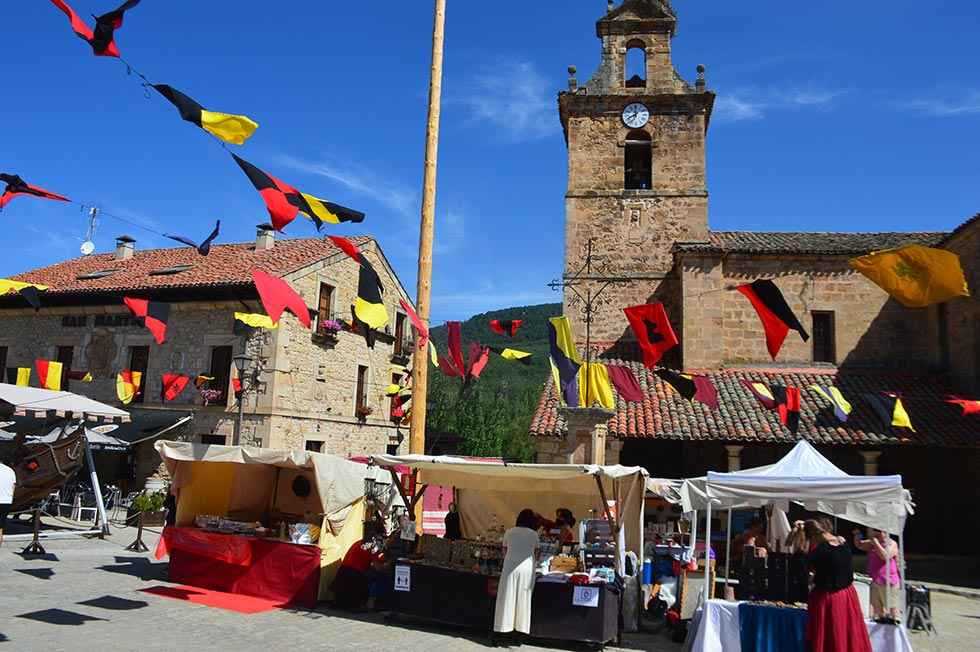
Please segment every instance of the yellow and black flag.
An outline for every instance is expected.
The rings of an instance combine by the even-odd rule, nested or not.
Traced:
[[[909,416],[900,397],[893,393],[876,394],[866,393],[864,397],[872,409],[882,422],[885,427],[889,426],[904,427],[915,432]]]
[[[31,371],[31,367],[6,367],[7,382],[10,384],[20,386],[30,386]]]
[[[372,329],[379,329],[388,322],[388,313],[382,299],[383,287],[377,273],[367,260],[361,255],[360,262],[357,296],[354,309],[355,317]]]
[[[316,197],[306,193],[300,193],[309,208],[309,212],[300,207],[300,215],[313,221],[318,231],[322,228],[324,222],[335,224],[346,222],[360,223],[366,218],[364,213]]]
[[[496,347],[490,347],[491,351],[498,354],[502,358],[507,360],[519,362],[525,365],[530,365],[532,362],[532,353],[509,348],[505,348],[501,349]]]
[[[230,114],[206,110],[197,102],[185,94],[166,84],[154,84],[153,88],[178,108],[181,118],[196,125],[221,140],[232,144],[241,145],[252,135],[259,125],[248,117],[244,115]]]

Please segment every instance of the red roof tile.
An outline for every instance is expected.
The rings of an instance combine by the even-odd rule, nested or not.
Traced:
[[[632,369],[647,397],[642,403],[628,403],[617,395],[616,415],[608,422],[609,434],[622,438],[791,442],[803,437],[817,444],[975,446],[980,442],[980,416],[961,416],[960,408],[943,402],[954,391],[941,376],[903,374],[860,370],[764,368],[730,369],[706,373],[718,390],[719,410],[714,410],[698,402],[690,403],[639,362],[603,359],[606,363],[626,365]],[[742,379],[801,388],[802,399],[800,425],[796,437],[780,423],[776,412],[765,410],[741,383]],[[894,391],[901,396],[917,432],[882,425],[863,398],[864,393]],[[530,427],[531,435],[539,437],[564,436],[565,420],[559,415],[553,380],[549,377]],[[812,384],[831,384],[837,386],[854,408],[847,424],[838,423],[828,403],[808,387]]]
[[[255,267],[277,276],[283,276],[341,251],[327,239],[287,239],[276,241],[273,249],[256,251],[254,243],[225,244],[212,246],[209,256],[200,256],[195,249],[188,247],[139,250],[129,260],[116,260],[111,253],[80,257],[17,275],[12,279],[48,285],[46,296],[109,293],[165,289],[252,286],[251,271]],[[155,271],[181,265],[190,266],[187,270],[172,274],[151,274]],[[116,270],[100,278],[82,279],[78,277],[105,270]],[[369,236],[350,237],[357,246],[372,241]]]

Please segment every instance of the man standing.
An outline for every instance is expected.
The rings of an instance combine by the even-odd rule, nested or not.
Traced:
[[[2,546],[7,517],[13,501],[14,489],[16,485],[16,476],[14,470],[10,467],[0,462],[0,546]]]

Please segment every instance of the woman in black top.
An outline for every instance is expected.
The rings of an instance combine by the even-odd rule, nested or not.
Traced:
[[[870,641],[857,594],[854,588],[850,549],[844,540],[830,532],[817,520],[806,520],[802,529],[810,545],[807,561],[813,571],[814,586],[808,598],[807,636],[812,652],[871,652]]]

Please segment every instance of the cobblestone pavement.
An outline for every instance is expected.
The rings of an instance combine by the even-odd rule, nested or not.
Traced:
[[[135,538],[134,530],[116,530],[108,540],[80,539],[45,541],[48,557],[27,560],[19,554],[25,542],[6,541],[0,554],[0,650],[42,650],[46,651],[211,649],[216,650],[263,650],[273,647],[291,649],[436,651],[485,649],[485,640],[471,632],[407,622],[386,625],[381,615],[350,615],[324,607],[315,611],[275,610],[250,616],[143,593],[139,590],[166,584],[166,563],[156,561],[150,553],[136,554],[123,549]],[[920,652],[962,652],[975,647],[980,631],[980,600],[933,592],[933,608],[939,635],[912,634],[913,647]],[[623,649],[678,652],[681,647],[658,631],[626,636]],[[145,542],[153,549],[157,536],[149,532]],[[520,650],[549,649],[524,644]]]

